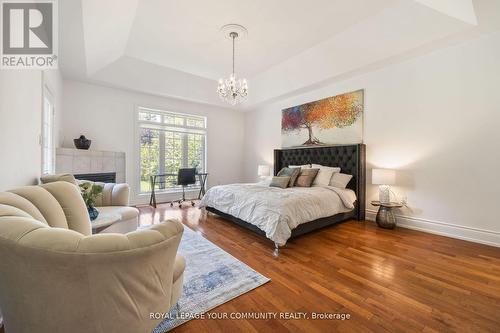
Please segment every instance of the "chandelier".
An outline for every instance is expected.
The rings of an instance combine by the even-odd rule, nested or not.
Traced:
[[[229,36],[232,40],[232,56],[232,72],[228,79],[219,79],[217,91],[221,99],[227,102],[232,105],[235,105],[243,101],[248,95],[248,85],[246,79],[237,79],[235,72],[235,40],[240,35],[234,31],[229,32]]]

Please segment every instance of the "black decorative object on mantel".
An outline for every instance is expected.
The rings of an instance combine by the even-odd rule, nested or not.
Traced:
[[[78,139],[74,139],[74,144],[77,149],[89,150],[91,144],[91,140],[87,139],[84,135],[81,135]]]

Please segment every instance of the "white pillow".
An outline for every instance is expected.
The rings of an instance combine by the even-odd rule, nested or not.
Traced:
[[[313,163],[312,168],[318,168],[319,170],[317,175],[314,180],[312,185],[315,186],[328,186],[334,173],[336,173],[340,172],[340,168],[336,167],[330,167],[314,164]]]
[[[288,168],[294,168],[309,169],[311,168],[311,164],[307,164],[305,165],[289,165]]]
[[[261,178],[257,184],[260,185],[269,187],[267,186],[269,186],[271,182],[273,177],[271,176],[268,176]]]
[[[334,173],[330,181],[329,185],[335,187],[345,189],[347,185],[352,178],[354,176],[346,174],[345,174],[338,172],[339,173]]]
[[[335,171],[333,171],[334,173],[342,171],[340,167],[335,167],[325,166],[317,164],[311,164],[311,168],[320,168],[318,169],[324,168],[328,169],[332,169]]]

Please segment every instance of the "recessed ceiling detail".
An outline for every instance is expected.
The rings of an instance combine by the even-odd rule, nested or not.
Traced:
[[[345,78],[370,69],[376,64],[388,64],[404,56],[414,56],[446,45],[447,40],[458,41],[478,34],[500,29],[500,0],[317,0],[313,3],[301,0],[255,0],[251,1],[221,0],[214,2],[199,0],[83,0],[59,1],[61,45],[60,65],[64,77],[76,79],[219,106],[227,106],[214,92],[214,82],[228,72],[232,51],[219,29],[221,22],[239,22],[252,33],[237,42],[237,72],[250,80],[252,92],[243,108],[252,108],[268,101],[313,88],[337,78]]]
[[[422,4],[440,12],[451,17],[461,20],[469,24],[477,25],[477,19],[472,0],[438,0],[440,1],[432,0],[414,0]]]

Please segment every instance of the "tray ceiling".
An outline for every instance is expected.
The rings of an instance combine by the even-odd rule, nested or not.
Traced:
[[[216,79],[229,75],[231,63],[231,42],[218,31],[226,23],[242,23],[248,30],[248,36],[237,42],[236,57],[236,73],[249,79],[250,99],[241,108],[251,108],[267,101],[312,88],[330,80],[356,74],[366,70],[445,45],[449,41],[498,28],[500,1],[490,0],[298,0],[254,0],[250,1],[232,0],[205,1],[201,0],[60,0],[60,32],[61,36],[60,65],[65,77],[149,93],[227,107],[216,95]]]

